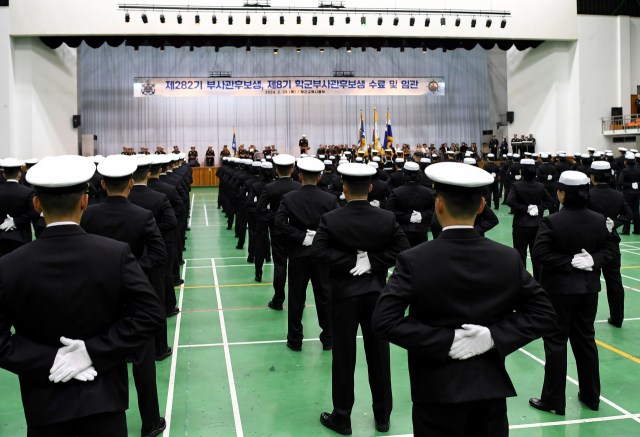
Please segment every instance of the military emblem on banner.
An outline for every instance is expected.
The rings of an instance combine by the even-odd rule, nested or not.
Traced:
[[[439,91],[439,85],[437,81],[433,80],[430,82],[429,82],[427,86],[430,92],[435,94],[436,93]]]
[[[151,84],[148,80],[142,85],[141,92],[142,94],[146,96],[151,96],[155,94],[155,84]]]

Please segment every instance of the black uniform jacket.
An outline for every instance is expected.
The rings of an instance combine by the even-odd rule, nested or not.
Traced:
[[[483,170],[488,171],[486,172],[495,174],[494,182],[499,180],[499,179],[501,172],[501,166],[496,163],[497,162],[490,161],[484,164]]]
[[[370,202],[376,199],[380,204],[380,208],[385,209],[388,198],[388,192],[387,185],[384,181],[379,179],[376,175],[372,175],[371,182],[372,188],[368,195],[368,201]]]
[[[134,185],[129,194],[128,199],[131,203],[142,208],[152,212],[159,230],[165,241],[173,241],[173,234],[177,227],[177,220],[175,214],[171,205],[165,194],[151,189],[144,185]]]
[[[302,244],[306,236],[307,230],[317,231],[320,218],[324,214],[339,208],[337,198],[314,185],[306,184],[299,189],[288,193],[283,196],[278,210],[275,216],[274,224],[279,233],[287,236],[289,253],[289,259],[311,256],[311,246],[306,246]]]
[[[163,239],[160,233],[152,212],[132,204],[128,199],[122,196],[109,196],[101,203],[88,207],[83,214],[80,225],[88,233],[99,235],[119,241],[128,243],[132,253],[143,268],[150,270],[166,264],[167,254]]]
[[[554,200],[546,190],[543,184],[532,180],[529,181],[525,180],[512,184],[506,201],[507,205],[514,209],[513,227],[535,227],[539,226],[543,216],[544,209],[548,209],[553,205]],[[529,205],[536,205],[538,209],[538,216],[533,216],[529,215],[528,210]]]
[[[606,184],[599,184],[590,189],[590,198],[588,208],[593,211],[597,212],[614,221],[614,227],[612,234],[616,242],[620,243],[621,239],[617,232],[617,228],[631,222],[633,215],[631,210],[621,193],[611,188]],[[616,253],[619,253],[619,249]]]
[[[186,207],[178,193],[176,187],[170,184],[163,182],[158,178],[150,178],[147,183],[148,188],[157,192],[163,193],[168,199],[176,217],[177,218],[181,217],[188,212],[187,211]]]
[[[396,218],[402,229],[405,233],[410,232],[426,233],[428,231],[432,216],[434,211],[435,201],[431,194],[431,190],[422,186],[417,182],[406,182],[402,187],[394,190],[389,197],[386,204],[386,209],[394,213]],[[419,212],[423,220],[419,223],[411,223],[410,221],[413,211]]]
[[[622,194],[640,194],[640,189],[633,189],[633,183],[637,183],[640,188],[640,166],[636,165],[633,166],[629,166],[624,169],[620,171],[618,178],[619,185],[623,187]]]
[[[354,200],[347,203],[345,207],[333,211],[322,216],[312,246],[312,257],[330,267],[330,279],[334,286],[331,298],[334,301],[373,292],[379,292],[385,287],[388,269],[394,265],[398,254],[410,247],[407,238],[398,224],[393,213],[371,206],[367,200]],[[356,265],[358,249],[368,253],[372,273],[354,277],[350,272]]]
[[[288,177],[282,177],[276,181],[265,186],[258,199],[258,202],[256,206],[256,213],[261,220],[266,221],[272,224],[281,202],[282,197],[286,194],[292,191],[299,190],[303,186],[299,183]],[[277,236],[281,234],[277,228],[273,228],[272,236]]]
[[[599,292],[601,288],[600,277],[601,268],[615,257],[616,247],[614,237],[608,231],[606,227],[606,218],[601,214],[584,208],[570,207],[562,207],[560,211],[544,218],[540,225],[531,258],[541,264],[540,283],[549,294],[581,294]],[[574,255],[582,253],[583,248],[592,256],[594,262],[593,271],[589,271],[573,268],[572,263]]]
[[[14,240],[23,243],[32,242],[31,222],[38,219],[40,214],[35,209],[32,198],[36,195],[34,190],[16,182],[7,182],[0,186],[0,224],[4,221],[8,215],[13,218],[16,229],[9,231],[0,231],[0,239]]]
[[[486,232],[488,232],[499,224],[499,220],[493,210],[485,205],[482,212],[476,216],[474,223],[474,228],[479,235],[484,237]],[[442,233],[442,227],[437,218],[437,214],[434,212],[431,222],[431,229],[434,240]]]
[[[333,179],[334,174],[331,172],[327,172],[325,171],[322,175],[320,179],[317,184],[318,188],[326,192]]]
[[[156,294],[126,244],[102,237],[85,233],[78,225],[61,225],[45,229],[37,240],[16,250],[0,259],[0,367],[18,375],[27,425],[34,426],[52,424],[99,413],[125,411],[128,407],[128,377],[125,357],[155,334],[161,325],[164,312]],[[72,381],[55,384],[48,379],[62,337],[83,340],[98,375],[93,382]],[[124,318],[125,304],[128,312]]]
[[[515,396],[515,391],[505,367],[505,357],[550,330],[555,324],[555,314],[546,292],[525,269],[516,250],[480,236],[473,228],[445,230],[439,237],[400,254],[394,271],[381,295],[373,316],[373,329],[379,336],[408,350],[409,368],[413,403],[458,403]],[[462,324],[475,324],[488,327],[496,347],[481,355],[465,360],[454,360],[447,356],[454,340],[454,329],[460,329]],[[496,260],[500,260],[500,275],[495,275]]]

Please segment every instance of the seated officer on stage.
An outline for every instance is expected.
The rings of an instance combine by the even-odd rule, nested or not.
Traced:
[[[212,146],[209,146],[207,152],[206,150],[205,158],[205,162],[207,167],[211,167],[214,166],[215,157],[215,153],[212,148]]]
[[[344,193],[348,202],[345,207],[330,212],[322,216],[312,246],[312,258],[330,268],[329,278],[332,287],[331,306],[331,325],[333,341],[332,382],[333,413],[322,413],[320,419],[324,426],[343,435],[352,435],[351,414],[354,402],[354,376],[356,361],[356,334],[360,325],[366,355],[376,429],[380,432],[389,432],[389,422],[392,406],[389,344],[375,335],[371,328],[371,317],[380,292],[385,284],[388,270],[401,252],[409,248],[409,243],[392,213],[373,206],[366,200],[371,187],[370,177],[377,171],[368,165],[346,163],[338,167],[344,182]]]
[[[435,183],[437,216],[443,227],[441,236],[398,255],[396,267],[378,301],[373,317],[373,329],[380,337],[408,350],[409,370],[413,408],[413,428],[415,437],[483,436],[500,437],[509,435],[506,398],[517,395],[505,368],[505,357],[549,331],[554,325],[554,313],[547,294],[526,270],[514,249],[482,237],[472,228],[476,215],[485,208],[481,188],[493,182],[492,176],[477,167],[455,163],[442,163],[428,166],[426,174]],[[500,259],[500,274],[495,274],[495,259]]]
[[[124,437],[128,436],[125,413],[128,406],[128,383],[126,357],[153,337],[162,324],[161,304],[127,244],[84,232],[78,225],[88,202],[86,191],[88,182],[96,168],[91,160],[78,156],[61,156],[43,160],[28,172],[28,181],[36,189],[35,208],[43,213],[47,226],[37,240],[0,259],[0,367],[18,375],[27,425],[27,435],[31,437],[68,436]]]

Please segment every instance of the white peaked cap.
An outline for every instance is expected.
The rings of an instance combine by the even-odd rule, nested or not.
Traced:
[[[612,150],[607,149],[603,152],[605,152],[605,154],[610,153],[612,153]]]
[[[378,169],[378,164],[375,162],[370,162],[369,161],[368,166],[371,166],[373,168]]]
[[[90,180],[96,170],[95,164],[84,157],[75,155],[60,155],[62,156],[52,157],[43,160],[30,169],[26,176],[27,182],[36,187],[57,188],[69,187],[80,184],[85,183]]]
[[[273,167],[272,163],[268,162],[262,162],[261,164],[261,168],[266,169],[272,169]]]
[[[321,159],[325,159],[325,155],[319,155],[318,158]]]
[[[245,158],[247,159],[241,159],[242,163],[244,163],[246,165],[251,165],[253,164],[253,160],[251,159]]]
[[[4,168],[10,168],[21,167],[25,165],[24,161],[12,158],[6,158],[0,162],[0,166]]]
[[[515,158],[520,158],[520,154],[516,153],[517,154],[513,154],[512,157]]]
[[[352,163],[346,163],[338,167],[338,171],[342,174],[347,176],[358,177],[364,177],[371,176],[376,173],[376,170],[369,166],[360,164]]]
[[[184,159],[186,156],[186,154],[182,152],[181,152],[178,154],[176,155],[180,158],[178,159]]]
[[[640,158],[640,153],[635,153],[635,158]]]
[[[535,161],[532,159],[522,159],[520,162],[521,165],[534,166],[535,166]]]
[[[442,163],[436,163],[428,166],[425,172],[428,178],[436,183],[441,184],[466,188],[473,188],[485,186],[493,183],[494,179],[491,174],[475,166],[452,162],[444,162]]]
[[[274,164],[282,166],[287,166],[292,165],[296,162],[295,158],[291,155],[287,154],[280,154],[278,155],[273,157],[272,160]]]
[[[264,159],[263,157],[260,161],[261,163],[265,163],[266,161],[265,157]]]
[[[402,158],[396,158],[395,161],[397,163],[404,163],[404,159]]]
[[[404,167],[404,170],[408,172],[415,171],[419,171],[419,165],[415,162],[407,162]]]
[[[36,164],[38,162],[38,158],[32,158],[24,160],[25,164],[32,165]]]
[[[453,155],[455,153],[452,151],[447,151],[447,154],[449,154]]]
[[[101,155],[95,155],[97,156],[90,157],[88,158],[94,162],[94,164],[99,164],[102,160],[106,159]],[[156,156],[161,156],[159,155],[153,155]]]
[[[610,170],[611,168],[610,163],[606,161],[596,161],[591,165],[591,169],[594,170]]]
[[[492,153],[490,153],[486,156],[489,158],[493,158],[496,156]]]
[[[545,159],[549,157],[549,154],[545,153],[543,153],[539,156],[543,159]]]
[[[591,147],[586,150],[591,151],[595,152],[596,150],[597,149]]]
[[[574,171],[568,170],[570,171],[565,171],[560,175],[559,183],[569,186],[574,186],[589,185],[590,179],[583,173],[578,171]]]
[[[629,151],[633,153],[638,153],[638,150],[634,149],[630,149]]]
[[[261,166],[261,162],[259,161],[255,161],[253,162],[252,163],[252,167],[259,167]]]
[[[513,154],[512,153],[508,153],[507,156],[508,157],[513,157]]]
[[[628,150],[628,149],[623,147],[619,147],[618,150],[622,152],[627,152]]]
[[[421,158],[420,162],[423,163],[431,163],[431,160],[428,158]]]
[[[136,155],[136,165],[139,167],[149,166],[152,165],[155,159],[152,155]]]
[[[148,155],[153,157],[153,161],[152,161],[151,165],[160,165],[164,163],[165,163],[165,161],[163,157],[167,155]],[[224,157],[223,160],[224,161],[228,158]]]
[[[325,166],[332,165],[333,165],[333,162],[330,160],[324,160],[324,164]]]
[[[301,170],[311,172],[322,172],[325,168],[323,162],[315,158],[309,157],[307,158],[302,158],[298,161],[297,165]]]
[[[97,169],[100,174],[106,177],[118,178],[132,175],[137,170],[137,160],[136,158],[124,155],[113,155],[106,158],[106,159],[99,163]]]
[[[471,158],[465,158],[464,160],[464,164],[471,165],[476,165],[477,163],[475,159]]]
[[[374,157],[372,160],[375,162],[381,162],[381,161],[380,157]]]
[[[359,157],[357,157],[355,161],[359,163],[362,163],[363,162],[363,158]]]
[[[335,160],[335,156],[332,155],[328,158],[331,160]]]
[[[633,160],[635,159],[635,155],[632,153],[628,152],[629,153],[626,153],[624,158],[626,159],[624,160]]]
[[[302,154],[301,153],[300,158],[305,158],[309,156],[306,154]]]

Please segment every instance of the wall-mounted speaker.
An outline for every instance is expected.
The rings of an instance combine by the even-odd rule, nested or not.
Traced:
[[[514,112],[512,111],[508,112],[507,113],[507,122],[509,123],[513,123],[514,121]]]
[[[611,116],[614,117],[622,116],[623,114],[623,108],[621,107],[612,107],[611,110]]]
[[[4,6],[7,7],[9,6],[9,0],[0,0],[0,7]]]
[[[483,130],[483,136],[486,135],[493,135],[493,130]]]
[[[81,126],[81,116],[79,115],[74,115],[72,118],[73,128],[77,128]]]

